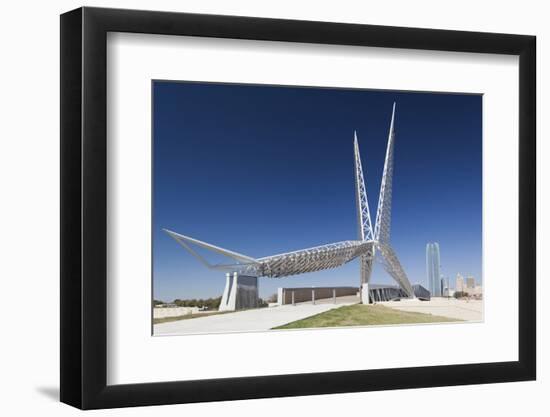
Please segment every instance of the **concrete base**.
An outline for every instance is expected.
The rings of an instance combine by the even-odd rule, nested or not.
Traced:
[[[363,283],[360,289],[360,293],[361,301],[362,304],[369,304],[371,303],[369,295],[370,295],[369,290],[369,284],[367,283]]]
[[[239,275],[237,272],[226,274],[226,283],[221,302],[219,307],[219,311],[231,311],[254,308],[257,308],[259,303],[258,278],[254,276]]]

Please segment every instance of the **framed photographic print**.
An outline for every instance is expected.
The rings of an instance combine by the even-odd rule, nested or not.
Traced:
[[[83,8],[61,15],[61,401],[85,409],[531,380],[536,376],[535,159],[535,38],[531,36],[145,11]]]

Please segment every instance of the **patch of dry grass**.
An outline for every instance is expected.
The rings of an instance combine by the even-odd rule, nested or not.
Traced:
[[[426,323],[456,322],[460,320],[429,314],[396,310],[391,308],[380,305],[370,305],[356,304],[338,308],[274,328],[277,329],[291,329],[308,328],[331,327],[354,326],[382,325],[403,324]]]

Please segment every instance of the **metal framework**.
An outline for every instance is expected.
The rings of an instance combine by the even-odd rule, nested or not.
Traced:
[[[407,296],[414,297],[413,289],[401,265],[395,252],[389,244],[390,236],[394,141],[395,137],[394,129],[395,107],[394,102],[391,117],[386,154],[374,230],[372,226],[366,188],[356,132],[354,132],[354,151],[357,215],[358,219],[358,240],[345,241],[259,258],[255,258],[222,248],[166,229],[167,233],[208,268],[261,277],[279,278],[338,267],[356,258],[360,257],[360,274],[361,284],[369,284],[372,272],[374,261],[378,260]],[[211,264],[190,245],[195,245],[233,259],[236,263],[226,264]]]

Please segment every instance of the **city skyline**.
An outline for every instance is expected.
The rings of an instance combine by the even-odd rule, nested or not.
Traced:
[[[481,96],[430,94],[375,91],[154,82],[154,220],[153,224],[154,258],[154,298],[165,300],[216,297],[223,291],[223,276],[203,269],[202,265],[175,246],[161,230],[165,227],[181,230],[198,238],[254,256],[263,256],[356,237],[353,179],[349,164],[353,154],[352,130],[357,130],[365,163],[367,188],[378,189],[392,101],[398,101],[396,160],[394,213],[392,242],[412,283],[425,284],[425,258],[421,254],[427,241],[439,240],[449,246],[449,257],[441,267],[459,269],[481,278]],[[275,293],[278,286],[357,285],[358,262],[353,262],[339,269],[280,279],[261,279],[260,293],[263,298]],[[452,225],[441,207],[452,202],[464,211],[462,216],[453,216]],[[373,272],[372,283],[394,283],[377,263]],[[453,163],[471,164],[473,182],[464,172],[451,172],[447,166]],[[460,126],[449,133],[442,131],[442,124],[454,121]],[[423,228],[414,226],[424,205]],[[440,140],[446,143],[447,152],[440,153],[435,146]],[[429,194],[438,196],[438,200],[425,200]],[[448,180],[451,193],[440,183]],[[451,194],[465,201],[458,204]],[[441,173],[434,177],[432,170]],[[448,156],[443,165],[442,156]]]

